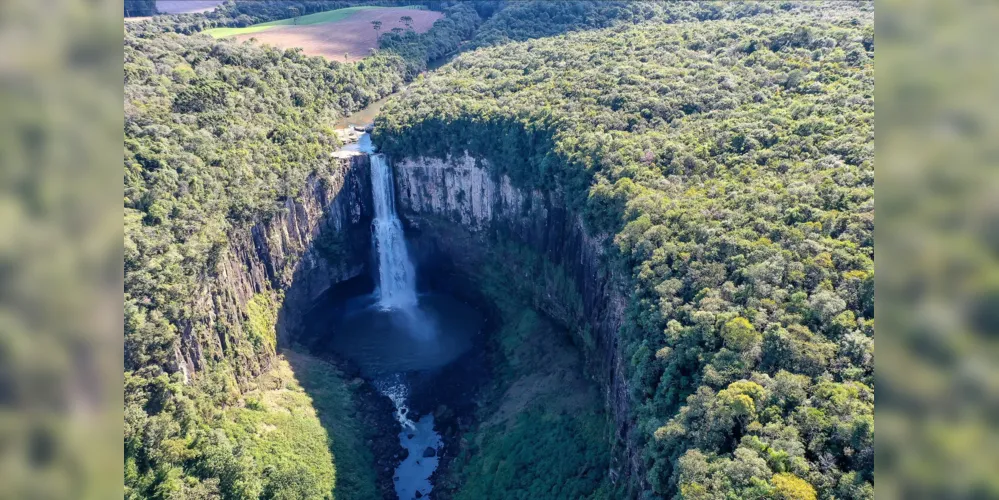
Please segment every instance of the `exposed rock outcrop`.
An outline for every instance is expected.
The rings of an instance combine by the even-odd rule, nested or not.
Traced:
[[[240,386],[267,369],[275,350],[274,341],[269,346],[248,337],[246,323],[250,314],[248,304],[254,300],[263,301],[277,320],[276,342],[285,342],[294,337],[306,310],[321,294],[334,284],[358,276],[366,269],[370,248],[368,233],[373,210],[368,159],[365,154],[333,160],[339,163],[330,175],[312,175],[296,198],[287,200],[279,213],[244,230],[236,230],[228,237],[228,246],[216,257],[214,270],[200,281],[205,284],[193,301],[192,320],[183,330],[176,348],[177,365],[187,378],[213,364],[226,363]]]
[[[541,310],[574,331],[578,345],[582,347],[591,373],[604,386],[608,411],[612,414],[627,463],[618,465],[618,474],[637,476],[641,465],[636,450],[631,446],[628,396],[622,352],[618,345],[618,331],[623,321],[626,301],[624,288],[605,263],[603,238],[587,234],[578,215],[567,210],[560,192],[521,191],[506,176],[493,176],[486,160],[466,156],[445,161],[433,158],[393,159],[400,215],[409,225],[413,238],[413,251],[428,260],[444,256],[457,267],[473,274],[486,257],[483,249],[499,239],[515,242],[531,249],[562,270],[560,275],[568,277],[574,290],[566,294],[566,284],[556,279],[547,279],[532,291],[534,303]],[[533,280],[531,276],[511,276],[510,279]]]

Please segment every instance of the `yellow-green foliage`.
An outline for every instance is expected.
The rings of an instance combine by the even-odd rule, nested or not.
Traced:
[[[366,443],[372,430],[365,427],[358,417],[358,411],[352,387],[331,364],[314,357],[293,351],[283,351],[294,371],[298,381],[312,400],[312,404],[329,439],[328,444],[334,458],[336,469],[334,492],[337,499],[372,499],[379,498],[376,486],[376,477],[372,466],[374,458]]]
[[[246,306],[247,319],[244,325],[247,336],[256,347],[263,346],[272,351],[276,345],[276,333],[277,311],[281,300],[275,300],[270,293],[258,293],[253,296]]]
[[[230,410],[223,428],[227,438],[245,449],[253,460],[256,470],[263,482],[265,494],[273,498],[325,499],[332,498],[335,474],[333,459],[327,444],[330,438],[320,422],[311,398],[298,382],[287,360],[278,356],[271,371],[258,381],[259,389],[246,394],[247,406]]]
[[[372,454],[366,449],[362,425],[357,421],[352,392],[332,366],[311,356],[291,351],[286,351],[276,358],[271,371],[258,378],[257,389],[244,394],[244,406],[226,410],[222,428],[227,439],[249,457],[255,477],[259,478],[264,497],[285,499],[377,498]]]
[[[286,351],[274,359],[270,370],[255,380],[255,387],[240,398],[237,394],[216,395],[205,389],[225,385],[220,381],[205,380],[186,386],[163,375],[157,379],[156,393],[171,393],[177,418],[165,414],[150,416],[134,410],[150,400],[143,379],[126,375],[126,437],[125,498],[224,498],[327,499],[331,498],[378,499],[372,454],[365,444],[368,437],[359,420],[352,391],[332,365],[304,354]],[[204,375],[225,378],[223,366]],[[225,401],[225,405],[214,409],[208,401]]]
[[[815,500],[816,496],[816,491],[809,483],[789,473],[780,473],[774,475],[771,481],[774,487],[775,495],[778,499],[785,500]]]
[[[750,381],[736,381],[729,385],[726,389],[719,392],[717,396],[720,403],[726,407],[734,416],[745,418],[751,421],[755,419],[756,406],[755,402],[761,399],[764,391],[760,385]]]
[[[742,317],[737,317],[725,323],[722,334],[725,346],[737,351],[743,351],[759,345],[763,337],[758,333],[747,319]]]

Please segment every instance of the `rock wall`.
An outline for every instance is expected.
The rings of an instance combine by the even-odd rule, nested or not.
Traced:
[[[192,320],[184,328],[175,350],[178,370],[184,373],[185,380],[210,366],[227,365],[240,388],[269,367],[276,347],[251,341],[247,334],[248,304],[256,297],[268,305],[271,313],[277,315],[277,343],[286,343],[296,335],[305,312],[318,297],[333,285],[357,276],[366,271],[370,252],[369,228],[373,212],[368,158],[365,154],[335,159],[338,165],[330,175],[312,175],[296,198],[287,200],[279,213],[244,230],[235,230],[229,237],[228,247],[217,257],[214,271],[201,280],[204,284],[192,306]]]
[[[533,291],[535,304],[548,315],[572,329],[588,329],[594,339],[589,347],[585,341],[576,343],[588,348],[584,352],[590,372],[604,386],[607,407],[616,424],[618,444],[624,447],[625,463],[620,464],[612,473],[634,479],[640,477],[640,458],[630,439],[631,426],[625,372],[625,362],[618,344],[618,331],[623,321],[626,301],[624,288],[605,265],[603,239],[587,234],[578,215],[567,210],[560,194],[521,190],[513,186],[508,177],[493,177],[486,160],[466,156],[445,161],[433,158],[393,159],[397,189],[398,207],[412,237],[411,250],[418,255],[443,254],[457,267],[473,274],[486,256],[483,249],[497,239],[507,239],[532,248],[548,261],[558,266],[571,278],[582,303],[581,311],[562,303],[565,293],[558,283],[548,282]],[[531,279],[512,275],[510,279]]]

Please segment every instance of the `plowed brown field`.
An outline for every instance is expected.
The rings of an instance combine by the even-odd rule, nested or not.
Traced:
[[[306,55],[324,56],[331,60],[344,61],[357,61],[370,54],[372,49],[377,47],[377,36],[387,32],[396,27],[406,29],[404,23],[400,20],[403,15],[413,17],[412,28],[418,32],[424,32],[430,29],[434,22],[444,16],[440,12],[399,8],[380,8],[360,11],[343,20],[313,25],[275,27],[266,31],[236,36],[236,40],[248,40],[253,38],[262,43],[282,48],[301,47]],[[376,31],[371,23],[376,20],[382,22],[381,30]]]

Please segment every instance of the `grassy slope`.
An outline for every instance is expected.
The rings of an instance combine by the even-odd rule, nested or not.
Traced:
[[[344,20],[363,10],[383,9],[388,7],[368,6],[357,6],[312,14],[298,17],[296,23],[296,18],[284,19],[262,23],[240,28],[216,28],[203,31],[216,38],[222,38],[232,36],[256,33],[282,26],[299,25],[311,25],[329,23]],[[397,7],[407,9],[412,9],[417,7]]]
[[[257,380],[257,388],[244,395],[245,406],[229,409],[224,429],[226,436],[232,443],[238,443],[252,456],[259,473],[273,482],[280,482],[285,489],[290,485],[310,485],[309,489],[297,489],[293,486],[283,492],[302,498],[325,498],[332,492],[338,498],[377,498],[372,455],[364,445],[363,429],[355,419],[353,394],[332,365],[302,353],[286,350],[275,361],[271,370]]]

